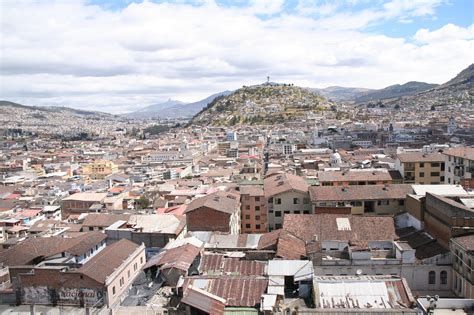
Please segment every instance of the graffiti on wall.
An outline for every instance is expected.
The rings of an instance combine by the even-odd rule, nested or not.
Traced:
[[[83,288],[58,288],[60,289],[49,288],[45,286],[31,286],[22,288],[22,303],[27,304],[44,304],[48,305],[53,304],[83,306],[102,306],[104,303],[102,290],[98,290]]]
[[[58,293],[59,303],[64,304],[91,306],[101,304],[102,296],[102,292],[98,290],[89,289],[81,288],[83,289],[75,288],[59,288]]]
[[[50,302],[50,296],[49,292],[48,287],[44,286],[34,286],[30,287],[23,287],[22,290],[22,299],[24,303],[29,304],[49,304]]]

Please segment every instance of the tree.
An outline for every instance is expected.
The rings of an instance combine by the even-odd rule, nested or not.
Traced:
[[[137,201],[138,208],[141,209],[145,209],[149,208],[150,204],[150,200],[145,197],[146,196],[141,196]]]

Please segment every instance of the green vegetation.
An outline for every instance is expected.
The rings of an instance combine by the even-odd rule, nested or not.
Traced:
[[[153,125],[155,126],[151,126],[144,129],[144,134],[148,133],[151,135],[157,135],[168,131],[172,128],[166,125]]]

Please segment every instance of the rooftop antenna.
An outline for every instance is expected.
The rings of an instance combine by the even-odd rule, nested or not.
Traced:
[[[267,84],[269,84],[270,77],[268,75],[267,78]]]

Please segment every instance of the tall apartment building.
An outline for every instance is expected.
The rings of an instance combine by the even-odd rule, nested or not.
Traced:
[[[411,153],[403,153],[398,155],[395,164],[395,168],[403,175],[404,183],[427,184],[440,184],[445,182],[445,157],[440,153],[409,152]]]
[[[289,174],[278,174],[269,177],[264,180],[264,185],[265,197],[267,202],[268,218],[268,230],[270,231],[276,229],[282,228],[285,214],[310,214],[312,210],[308,188],[310,187],[302,177]]]
[[[446,169],[445,174],[445,183],[450,184],[460,184],[467,188],[474,188],[474,148],[464,147],[458,147],[456,148],[451,148],[443,152],[445,157]]]
[[[241,196],[241,233],[263,233],[267,231],[267,211],[266,202],[263,185],[241,185],[239,189]]]
[[[474,274],[473,270],[474,266],[474,234],[470,235],[452,238],[450,242],[450,247],[453,257],[453,267],[454,271],[453,288],[453,292],[458,296],[470,299],[474,299]]]
[[[102,180],[106,177],[114,173],[118,173],[118,167],[114,162],[105,160],[97,160],[92,163],[84,166],[83,171],[83,175],[88,175],[91,180]]]

